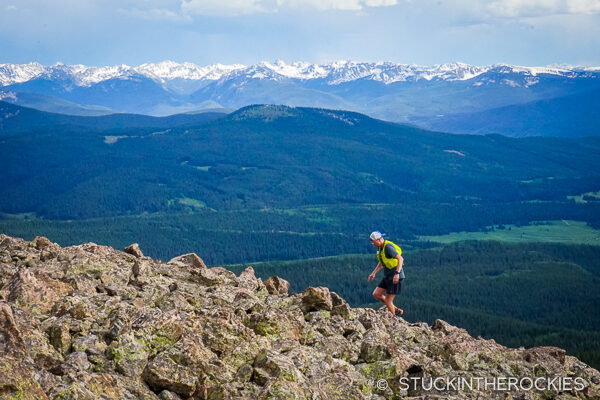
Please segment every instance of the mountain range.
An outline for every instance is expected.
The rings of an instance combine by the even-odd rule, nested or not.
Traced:
[[[533,122],[518,113],[506,114],[506,107],[522,107],[526,114],[532,104],[536,105],[542,118],[552,115],[570,126],[575,117],[568,108],[545,105],[557,99],[586,96],[593,101],[598,98],[589,93],[600,90],[600,67],[524,67],[501,64],[486,66],[474,66],[461,63],[446,64],[427,67],[386,62],[377,63],[342,61],[327,64],[264,62],[252,66],[215,64],[207,66],[166,61],[132,67],[125,65],[102,67],[90,67],[82,65],[0,64],[0,100],[45,111],[79,115],[95,115],[122,112],[160,116],[216,108],[235,109],[253,104],[276,104],[350,110],[391,121],[408,123],[449,132],[480,133],[500,133],[520,136],[531,135],[590,136],[598,133],[597,120],[586,121],[583,130],[557,130],[536,129]],[[488,124],[486,119],[473,117],[490,113],[504,121],[503,125]],[[473,126],[474,119],[480,122]]]

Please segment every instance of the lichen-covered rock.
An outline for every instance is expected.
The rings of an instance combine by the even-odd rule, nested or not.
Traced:
[[[48,327],[47,332],[50,344],[61,354],[65,356],[71,351],[72,339],[70,332],[70,324],[68,319],[63,318],[57,319]]]
[[[199,257],[192,253],[177,257],[166,263],[141,255],[137,256],[92,243],[63,248],[41,237],[29,242],[0,234],[0,399],[182,399],[398,399],[402,398],[475,399],[572,399],[599,398],[600,372],[555,347],[509,349],[491,340],[471,337],[465,330],[438,319],[431,327],[423,322],[409,323],[384,309],[351,308],[339,295],[323,287],[309,288],[302,293],[289,293],[285,280],[274,277],[263,283],[249,266],[238,276],[224,268],[207,268]],[[585,382],[584,388],[560,391],[497,392],[474,388],[471,392],[401,387],[400,378],[471,377],[492,378],[501,376],[526,377],[542,376],[579,378]]]
[[[331,310],[333,306],[331,296],[328,288],[324,287],[309,287],[305,289],[302,295],[302,308],[304,312],[323,310]]]
[[[33,241],[32,241],[36,249],[41,250],[45,249],[54,245],[48,238],[39,236],[36,236]]]
[[[115,370],[123,375],[135,378],[140,376],[144,370],[148,360],[149,350],[148,346],[143,339],[134,337],[131,333],[120,337],[118,341],[114,341],[111,345],[109,351],[115,366]]]
[[[277,276],[271,276],[264,281],[264,284],[269,294],[279,294],[283,295],[287,294],[290,286],[289,282]]]
[[[390,341],[386,340],[384,338],[378,337],[374,335],[369,335],[365,337],[361,344],[360,351],[360,355],[362,359],[369,363],[373,362],[387,359],[391,357]]]
[[[3,301],[0,301],[0,355],[5,354],[20,354],[25,353],[25,344],[15,321],[10,305]]]
[[[50,278],[45,274],[40,271],[33,271],[28,268],[20,268],[16,274],[12,277],[7,286],[9,292],[7,300],[14,303],[20,307],[29,311],[40,314],[46,314],[51,310],[55,303],[72,290],[70,286],[62,282]]]
[[[304,382],[305,379],[296,367],[293,362],[286,357],[275,351],[269,350],[262,350],[256,357],[253,364],[254,370],[253,380],[261,386],[263,386],[272,378],[280,378],[294,382]]]
[[[152,360],[146,367],[143,373],[143,379],[153,390],[158,391],[165,389],[173,392],[185,397],[191,396],[195,391],[198,378],[193,374],[189,368],[178,364],[174,361],[165,353],[161,353]]]
[[[261,279],[256,277],[254,270],[250,265],[245,270],[241,272],[238,278],[239,286],[253,292],[264,288],[264,284]]]
[[[224,268],[220,267],[212,267],[214,268],[193,270],[192,272],[194,280],[199,283],[206,286],[238,286],[237,276],[232,272]]]
[[[35,371],[32,366],[20,359],[5,355],[0,358],[0,400],[6,399],[41,400],[49,399],[35,378]]]
[[[138,243],[134,243],[124,248],[124,252],[132,255],[139,258],[144,257],[144,256],[140,248]]]
[[[173,265],[184,268],[205,269],[207,268],[204,262],[197,254],[193,253],[189,253],[187,254],[181,255],[174,258],[169,261],[168,264]]]

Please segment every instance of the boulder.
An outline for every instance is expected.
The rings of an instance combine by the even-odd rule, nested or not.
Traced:
[[[214,267],[209,269],[206,268],[194,270],[192,272],[192,278],[194,281],[206,286],[238,286],[237,276],[232,272],[222,267]]]
[[[112,358],[113,359],[116,371],[126,376],[136,378],[140,376],[145,369],[148,359],[148,354],[147,347],[143,340],[144,339],[135,338],[132,334],[120,336],[118,341],[113,342],[110,349]]]
[[[562,365],[566,364],[565,363],[565,358],[566,354],[565,350],[557,347],[549,346],[540,346],[527,349],[523,352],[523,356],[526,361],[531,362],[556,363],[557,362]]]
[[[61,354],[65,356],[71,351],[72,341],[72,337],[70,333],[70,323],[68,319],[63,318],[54,320],[47,330],[47,332],[50,344]]]
[[[62,282],[52,279],[42,273],[35,273],[27,268],[20,268],[16,274],[12,277],[7,286],[9,292],[7,300],[14,303],[24,309],[41,314],[46,314],[51,310],[55,303],[72,290],[71,286]]]
[[[6,357],[0,357],[0,399],[44,400],[49,399],[35,378],[36,373],[34,367],[28,363],[24,362],[21,358],[16,358],[10,356]]]
[[[205,269],[207,268],[204,262],[197,254],[193,253],[189,253],[182,255],[173,258],[167,263],[181,267],[185,267],[197,269]]]
[[[275,294],[286,295],[288,292],[290,286],[289,282],[277,276],[271,276],[264,281],[264,284],[269,294]]]
[[[296,382],[302,379],[302,375],[291,360],[284,356],[274,351],[264,349],[259,353],[257,355],[253,364],[254,370],[254,374],[252,378],[259,385],[264,386],[270,377],[277,378],[281,378],[290,381]]]
[[[250,266],[245,269],[245,270],[241,272],[238,278],[239,283],[240,287],[244,288],[251,291],[255,291],[259,290],[264,287],[264,285],[260,278],[256,278],[254,268]]]
[[[138,258],[144,257],[144,256],[137,242],[124,248],[124,252],[132,255]]]
[[[309,287],[302,293],[302,310],[306,312],[322,310],[326,310],[330,311],[333,306],[331,296],[328,288],[324,287]]]
[[[154,358],[146,367],[143,373],[143,380],[155,391],[168,390],[186,398],[191,396],[195,392],[198,379],[189,368],[178,364],[174,361],[165,353],[161,353]]]
[[[389,359],[391,356],[390,344],[384,340],[377,338],[372,335],[365,337],[361,344],[360,351],[360,356],[365,362],[370,363],[377,361]]]
[[[0,355],[12,354],[15,355],[20,355],[25,353],[25,344],[15,321],[10,305],[3,301],[0,301]]]
[[[53,245],[53,244],[48,238],[39,236],[36,236],[33,241],[35,248],[39,250],[42,250]]]

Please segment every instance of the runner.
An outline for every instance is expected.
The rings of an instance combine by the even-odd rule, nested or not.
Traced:
[[[397,316],[403,315],[403,310],[395,306],[393,303],[395,296],[400,293],[402,282],[405,277],[403,267],[403,261],[401,248],[393,242],[383,239],[384,234],[378,231],[373,231],[370,236],[371,243],[378,249],[377,254],[378,264],[372,273],[368,276],[368,282],[372,281],[379,270],[384,268],[384,277],[373,292],[373,297],[378,300],[384,303],[390,312]]]

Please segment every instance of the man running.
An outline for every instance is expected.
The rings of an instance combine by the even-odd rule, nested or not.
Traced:
[[[373,292],[373,297],[385,304],[388,310],[397,316],[403,315],[403,310],[397,307],[393,303],[394,297],[401,292],[401,282],[405,277],[403,269],[403,259],[401,255],[401,248],[397,245],[390,241],[383,239],[384,234],[378,231],[373,231],[370,236],[371,243],[378,249],[377,254],[378,264],[372,273],[368,276],[368,282],[372,281],[379,270],[385,267],[384,272],[384,277]]]

